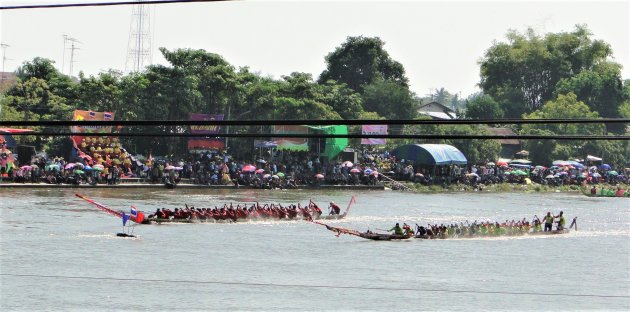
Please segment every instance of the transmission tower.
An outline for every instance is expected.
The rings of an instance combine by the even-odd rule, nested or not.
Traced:
[[[132,15],[129,34],[127,55],[125,69],[129,72],[139,71],[147,65],[151,64],[151,30],[149,5],[142,3],[146,0],[137,0],[137,4],[133,5],[132,10]]]
[[[78,50],[77,44],[81,44],[82,42],[65,34],[63,36],[64,40],[62,61],[61,72],[64,73],[65,67],[65,60],[68,49],[70,58],[69,63],[69,68],[68,75],[72,76],[73,72],[74,63],[76,63],[75,56],[75,51]]]
[[[2,71],[0,79],[0,85],[3,81],[4,83],[5,75],[5,63],[7,59],[6,56],[6,49],[11,46],[7,45],[9,44],[0,43],[0,46],[2,50]]]

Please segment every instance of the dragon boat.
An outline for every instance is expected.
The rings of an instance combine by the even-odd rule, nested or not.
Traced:
[[[572,222],[569,228],[558,229],[549,231],[535,231],[529,228],[527,230],[521,229],[514,229],[507,231],[494,234],[483,234],[481,231],[473,234],[469,233],[461,234],[449,234],[445,232],[434,234],[419,234],[415,233],[405,234],[376,233],[368,230],[368,231],[363,232],[352,229],[331,226],[317,221],[311,221],[313,223],[324,226],[338,237],[342,234],[350,235],[360,237],[365,239],[383,241],[399,240],[418,239],[456,239],[479,238],[511,237],[524,236],[543,236],[567,234],[570,233],[573,227],[577,232],[577,217],[575,217]]]
[[[583,195],[590,197],[609,197],[626,198],[630,198],[630,190],[627,190],[620,195],[615,190],[602,188],[594,194],[589,190],[585,188],[580,188]]]
[[[348,215],[351,205],[357,201],[354,195],[343,213],[325,215],[315,203],[311,201],[308,206],[292,205],[285,207],[277,205],[267,205],[261,206],[257,203],[250,206],[245,206],[237,208],[229,207],[209,209],[190,208],[186,207],[187,211],[195,212],[185,217],[176,218],[172,216],[167,218],[161,218],[154,214],[145,215],[147,214],[136,210],[133,205],[131,215],[127,215],[122,211],[118,211],[79,194],[74,195],[94,205],[100,210],[116,217],[122,218],[127,217],[132,221],[139,224],[198,223],[223,223],[244,222],[267,221],[316,220],[336,220],[345,218]]]

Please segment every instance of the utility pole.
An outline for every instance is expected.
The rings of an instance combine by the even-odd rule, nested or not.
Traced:
[[[143,3],[147,0],[136,0],[138,4],[133,5],[128,44],[127,57],[125,67],[126,71],[133,72],[138,72],[151,62],[151,30],[149,6]]]

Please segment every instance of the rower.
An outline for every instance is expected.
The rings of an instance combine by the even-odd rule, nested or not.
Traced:
[[[413,236],[413,231],[410,226],[405,223],[404,222],[402,229],[404,230],[404,234],[409,236]]]
[[[554,218],[551,214],[551,212],[548,212],[546,216],[544,217],[545,223],[544,231],[546,232],[548,231],[552,231],[552,227]]]
[[[396,223],[394,227],[388,231],[394,231],[394,234],[399,235],[403,235],[403,231],[399,224],[400,223]]]
[[[565,225],[565,219],[563,215],[563,211],[560,211],[559,215],[554,217],[557,218],[558,218],[557,226],[557,230],[560,231],[564,229]]]
[[[340,208],[336,203],[332,202],[331,201],[329,207],[330,211],[329,215],[339,215],[340,213]]]

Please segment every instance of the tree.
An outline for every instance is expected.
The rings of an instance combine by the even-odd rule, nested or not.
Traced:
[[[363,98],[364,110],[367,111],[375,112],[387,119],[413,119],[416,115],[415,107],[416,103],[410,91],[405,87],[393,82],[384,80],[378,80],[364,87]]]
[[[525,144],[526,148],[530,153],[531,160],[540,164],[550,164],[554,160],[563,160],[583,157],[583,149],[586,143],[582,141],[531,140],[527,140]],[[584,103],[577,100],[577,96],[572,93],[565,95],[559,95],[555,100],[547,102],[542,108],[528,115],[523,116],[524,119],[556,119],[560,118],[573,119],[598,119],[600,115],[596,112],[591,112],[588,106]],[[525,124],[521,133],[533,135],[593,135],[602,134],[605,126],[598,124]]]
[[[598,112],[600,116],[608,118],[620,118],[619,109],[624,99],[624,93],[623,84],[621,78],[621,65],[614,63],[606,62],[604,63],[595,65],[591,70],[585,70],[576,75],[569,78],[562,79],[558,84],[555,91],[556,94],[562,94],[573,93],[577,95],[577,99],[587,104],[592,111]],[[611,124],[606,126],[610,132],[621,133],[625,132],[624,125],[620,124]]]
[[[503,117],[504,113],[499,104],[491,97],[487,95],[481,95],[470,100],[466,106],[466,118],[475,119],[499,119]]]
[[[320,85],[316,97],[317,100],[328,105],[344,119],[359,119],[363,111],[363,100],[360,94],[355,92],[344,84],[337,84],[330,81]]]
[[[233,67],[218,54],[210,53],[201,49],[197,50],[189,49],[178,49],[174,51],[170,51],[164,48],[160,48],[161,52],[174,69],[182,71],[184,75],[196,83],[195,89],[201,94],[200,100],[192,105],[196,112],[200,112],[220,114],[220,113],[227,114],[236,98],[238,97],[237,76]]]
[[[538,36],[531,28],[524,35],[512,30],[507,36],[508,43],[494,43],[486,52],[480,63],[481,80],[480,85],[485,94],[490,95],[501,104],[507,117],[512,118],[520,117],[524,113],[531,113],[553,98],[556,85],[560,80],[576,75],[583,71],[592,69],[595,65],[606,61],[612,54],[612,50],[608,44],[600,40],[592,40],[590,31],[584,26],[577,25],[573,32],[567,33],[548,34],[543,37]]]
[[[87,77],[81,72],[79,76],[78,95],[78,102],[76,106],[84,110],[87,109],[98,111],[103,111],[114,112],[115,116],[123,112],[125,106],[121,99],[122,92],[120,86],[120,77],[123,75],[119,72],[113,71],[100,72],[97,77],[93,76]]]
[[[431,96],[432,100],[445,106],[449,106],[448,105],[451,100],[452,96],[446,89],[442,87],[443,88],[437,89],[435,89],[435,91]]]
[[[17,77],[22,81],[26,81],[32,78],[38,78],[44,80],[47,84],[50,91],[56,95],[65,98],[71,103],[77,97],[76,88],[76,84],[72,79],[72,78],[59,72],[54,66],[54,61],[36,56],[31,62],[24,62],[21,67],[18,68],[16,72]]]
[[[384,43],[380,38],[376,37],[372,38],[368,37],[359,36],[357,37],[348,37],[345,43],[327,55],[325,59],[327,66],[326,70],[320,75],[319,82],[324,83],[329,80],[333,80],[339,83],[345,84],[355,91],[360,92],[363,87],[370,84],[379,79],[393,82],[401,86],[408,87],[408,80],[405,76],[405,72],[403,66],[398,62],[391,59],[389,55],[384,49]]]

